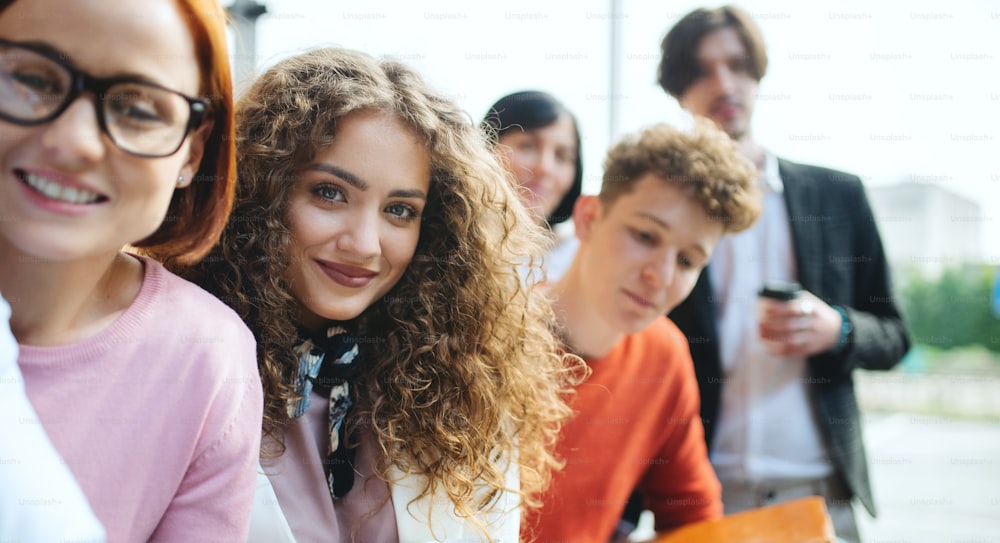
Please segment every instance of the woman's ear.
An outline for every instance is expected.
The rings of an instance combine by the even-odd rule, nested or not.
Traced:
[[[205,149],[212,132],[214,121],[209,119],[204,122],[188,136],[189,143],[187,153],[187,158],[180,171],[177,184],[177,188],[184,188],[190,185],[193,181],[194,177],[198,171],[203,158]]]

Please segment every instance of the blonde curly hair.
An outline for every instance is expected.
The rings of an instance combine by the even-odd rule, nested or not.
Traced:
[[[551,452],[562,422],[572,415],[566,401],[580,375],[579,365],[559,354],[557,339],[550,330],[551,308],[538,291],[522,284],[518,269],[546,243],[473,121],[450,100],[430,89],[415,71],[398,62],[328,47],[281,61],[257,79],[237,103],[238,188],[234,212],[218,247],[188,275],[230,305],[244,318],[258,340],[259,365],[265,392],[265,432],[278,440],[289,419],[286,406],[298,399],[294,384],[298,361],[292,347],[296,339],[295,302],[285,277],[291,237],[284,219],[289,195],[304,166],[335,138],[338,120],[353,112],[372,110],[388,112],[402,120],[426,145],[432,168],[429,193],[414,259],[395,287],[358,318],[362,331],[381,338],[370,345],[373,360],[356,384],[359,403],[348,421],[350,436],[362,426],[374,434],[378,446],[377,475],[389,482],[391,468],[427,476],[421,497],[444,490],[459,515],[475,519],[503,491],[519,493],[523,506],[537,507],[551,470],[561,466]],[[521,489],[505,488],[504,461],[519,466]]]

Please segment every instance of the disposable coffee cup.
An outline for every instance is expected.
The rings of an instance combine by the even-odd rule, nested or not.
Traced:
[[[785,303],[794,300],[802,293],[803,289],[798,283],[792,282],[767,282],[758,292],[758,322],[763,322],[765,311],[769,304],[778,303]],[[776,353],[781,351],[782,343],[780,342],[761,338],[765,348],[769,352]]]
[[[785,302],[795,299],[802,292],[802,288],[798,283],[792,282],[767,282],[758,292],[759,297]]]

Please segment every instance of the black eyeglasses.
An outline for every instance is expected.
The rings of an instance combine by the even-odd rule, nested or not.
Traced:
[[[98,123],[101,129],[119,149],[136,156],[151,158],[166,157],[177,152],[190,131],[201,125],[209,108],[208,100],[191,97],[146,81],[128,77],[100,78],[88,75],[63,60],[58,52],[41,47],[0,40],[0,119],[23,126],[44,124],[57,118],[86,90],[94,95]]]

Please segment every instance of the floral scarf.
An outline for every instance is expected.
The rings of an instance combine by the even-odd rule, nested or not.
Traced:
[[[351,388],[359,366],[355,363],[360,353],[358,338],[341,326],[333,325],[322,334],[310,333],[300,330],[300,341],[294,348],[300,359],[296,381],[297,390],[301,398],[288,406],[290,418],[300,417],[307,411],[313,392],[327,398],[329,402],[328,417],[328,428],[330,436],[330,446],[323,463],[328,487],[332,498],[336,500],[342,497],[352,488],[354,481],[353,463],[356,449],[341,445],[345,439],[345,419],[354,402]]]

